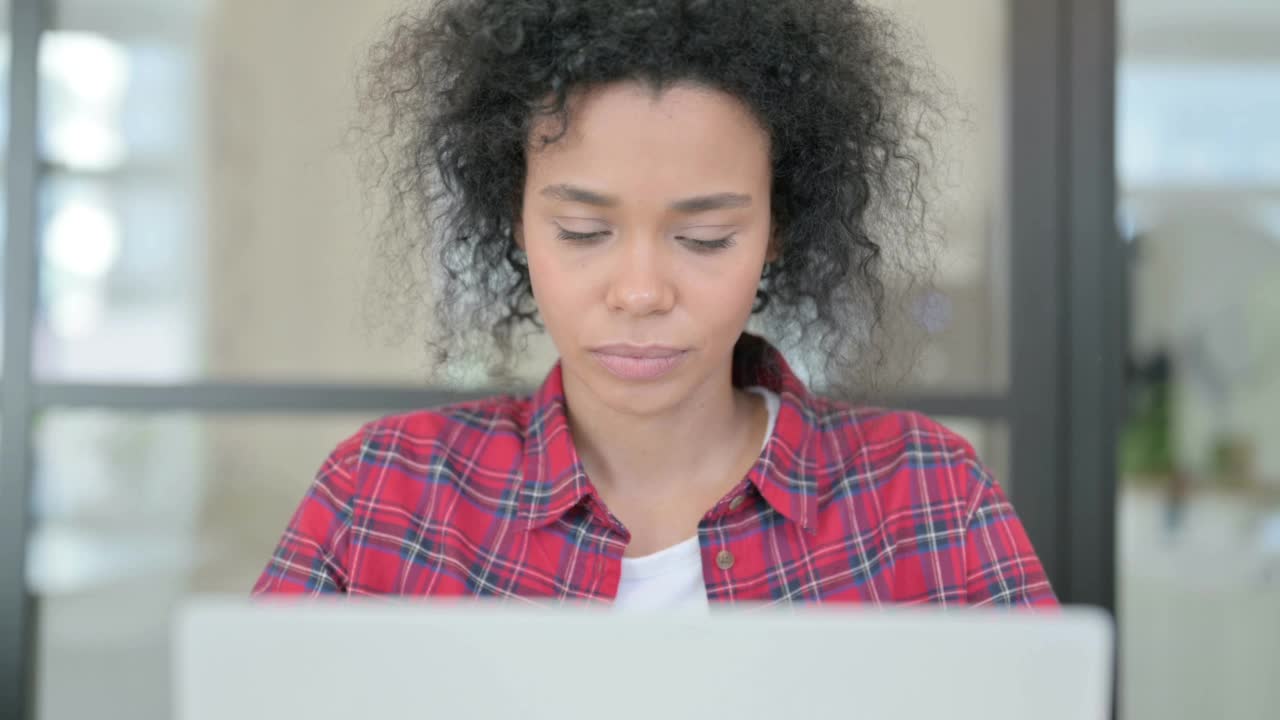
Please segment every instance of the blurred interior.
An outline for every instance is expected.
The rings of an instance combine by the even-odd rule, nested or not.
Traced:
[[[1217,2],[1124,0],[1120,2],[1120,61],[1117,70],[1117,163],[1120,219],[1127,244],[1131,306],[1128,367],[1129,413],[1120,444],[1121,486],[1117,527],[1122,700],[1126,718],[1276,717],[1280,712],[1280,446],[1275,441],[1280,391],[1280,113],[1280,4],[1263,0]]]
[[[360,56],[401,0],[57,0],[41,50],[41,291],[31,344],[36,381],[111,385],[236,380],[428,385],[418,336],[394,344],[366,323],[372,221],[346,145]],[[1126,315],[1129,395],[1120,451],[1117,546],[1122,718],[1280,717],[1280,452],[1274,406],[1280,397],[1280,48],[1280,5],[1272,0],[1120,0],[1116,130],[1121,230],[1128,264],[1130,307],[1110,309]],[[27,583],[39,601],[36,717],[158,719],[168,717],[168,620],[175,603],[194,592],[246,593],[324,455],[369,415],[157,413],[66,408],[37,416]],[[933,291],[916,299],[912,313],[928,339],[903,386],[910,393],[1000,393],[1009,388],[1009,241],[1005,217],[1007,7],[1001,0],[883,0],[912,24],[965,104],[965,118],[942,143],[953,149],[952,184],[939,213],[947,240]],[[988,416],[941,418],[972,441],[1002,482],[1010,484],[1008,423]],[[520,361],[521,378],[535,384],[554,361],[554,348],[542,340]]]

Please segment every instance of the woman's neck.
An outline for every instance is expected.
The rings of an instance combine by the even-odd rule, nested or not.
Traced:
[[[758,396],[734,389],[727,374],[699,385],[685,401],[659,412],[644,415],[622,412],[602,402],[589,388],[569,376],[563,379],[570,427],[578,455],[595,487],[612,495],[644,494],[655,498],[688,491],[697,492],[738,479],[731,474],[743,470],[744,454],[756,456],[767,422],[767,412]]]

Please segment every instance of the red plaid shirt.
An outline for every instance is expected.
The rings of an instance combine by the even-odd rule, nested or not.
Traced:
[[[254,593],[347,593],[355,595],[486,596],[535,601],[612,601],[617,593],[628,532],[604,506],[579,462],[568,427],[559,363],[532,397],[504,396],[387,417],[370,423],[338,446],[325,461],[254,589]],[[775,430],[748,475],[703,516],[698,529],[706,591],[710,602],[826,602],[1051,605],[1057,602],[1024,530],[1001,489],[962,438],[920,414],[851,407],[810,393],[775,349],[753,336],[743,335],[756,346],[754,362],[734,367],[735,385],[764,385],[782,397]]]

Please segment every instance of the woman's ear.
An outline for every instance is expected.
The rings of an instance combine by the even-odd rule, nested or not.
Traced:
[[[522,251],[526,251],[522,224],[520,221],[516,221],[513,225],[512,230],[512,235],[516,246]]]
[[[770,263],[775,262],[780,255],[780,240],[779,233],[776,226],[773,226],[770,235],[765,262]]]

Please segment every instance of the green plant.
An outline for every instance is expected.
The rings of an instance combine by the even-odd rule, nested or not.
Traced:
[[[1153,477],[1166,476],[1174,471],[1175,459],[1172,425],[1172,388],[1168,380],[1150,383],[1140,387],[1135,396],[1132,411],[1121,432],[1120,461],[1122,473],[1130,477]]]

